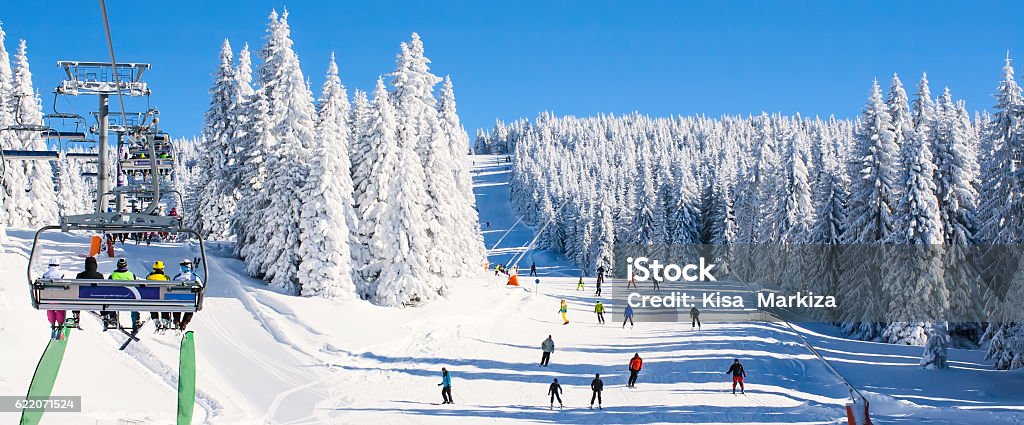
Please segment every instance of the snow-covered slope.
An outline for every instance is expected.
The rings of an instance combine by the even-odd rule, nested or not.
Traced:
[[[419,308],[397,309],[377,307],[361,301],[331,301],[282,295],[245,275],[243,263],[229,257],[227,247],[210,246],[210,286],[204,310],[193,320],[198,358],[197,423],[227,424],[506,423],[837,423],[844,417],[845,387],[801,343],[800,337],[783,325],[767,323],[706,323],[699,333],[680,323],[637,323],[633,328],[615,322],[617,307],[607,295],[604,299],[611,312],[607,325],[597,325],[590,291],[575,292],[577,271],[552,252],[524,251],[534,232],[514,217],[508,203],[508,170],[494,157],[475,157],[477,198],[492,263],[524,253],[523,264],[537,263],[542,281],[539,294],[532,284],[510,289],[490,271],[455,283],[453,296]],[[805,328],[805,333],[854,384],[874,395],[880,422],[925,423],[1023,423],[1022,374],[991,371],[976,352],[953,351],[950,372],[923,371],[912,365],[920,348],[858,343],[836,338],[827,326]],[[44,424],[174,423],[178,336],[153,334],[149,325],[141,333],[142,340],[121,353],[122,334],[100,331],[100,324],[88,315],[82,332],[73,332],[54,395],[83,395],[83,414],[48,413]],[[32,232],[15,230],[0,263],[0,395],[23,394],[48,335],[43,313],[30,309],[23,269]],[[154,260],[174,261],[194,255],[194,247],[128,245],[120,253],[139,274]],[[43,258],[59,255],[69,271],[82,262],[87,240],[75,235],[48,237]],[[724,372],[733,358],[741,358],[749,375],[747,396],[732,396]],[[604,409],[590,411],[589,383],[595,372],[605,378]],[[645,358],[637,389],[625,389],[627,362],[634,352]],[[557,377],[564,387],[565,410],[548,410],[547,383]],[[455,406],[440,405],[440,367],[452,371]],[[557,346],[549,368],[539,367],[541,341],[551,334]],[[570,325],[563,325],[556,311],[561,298],[568,300]],[[0,413],[0,423],[16,423],[17,414]],[[101,272],[111,272],[112,259],[101,259]]]

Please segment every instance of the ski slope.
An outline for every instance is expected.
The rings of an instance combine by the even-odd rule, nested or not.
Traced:
[[[474,157],[478,205],[492,264],[522,255],[523,275],[535,260],[542,284],[510,288],[490,271],[455,283],[452,296],[420,308],[388,309],[362,302],[307,299],[278,293],[245,274],[243,262],[230,257],[230,246],[208,245],[210,276],[205,307],[193,320],[198,368],[196,424],[334,424],[567,423],[818,424],[841,423],[847,388],[802,343],[801,337],[783,325],[763,322],[707,323],[699,333],[683,323],[644,323],[622,327],[616,306],[606,291],[607,325],[599,326],[593,313],[592,278],[583,292],[575,290],[578,271],[555,253],[527,250],[534,233],[509,210],[507,166],[490,157]],[[947,424],[978,423],[1024,424],[1024,374],[992,371],[977,351],[953,350],[950,371],[932,372],[915,367],[920,348],[856,342],[838,338],[829,326],[798,327],[844,375],[872,398],[875,422]],[[101,332],[99,321],[84,315],[83,330],[73,333],[53,395],[82,395],[83,413],[48,413],[43,424],[171,424],[174,420],[178,335],[154,335],[150,323],[139,333],[142,341],[117,351],[124,338],[119,332]],[[22,395],[49,335],[44,313],[30,309],[24,273],[32,232],[13,229],[0,262],[0,354],[0,395]],[[153,260],[175,261],[196,255],[194,246],[119,246],[118,256],[128,257],[131,270],[144,276]],[[69,276],[77,272],[87,246],[85,237],[61,234],[47,239],[41,259],[59,255]],[[742,360],[748,373],[747,395],[731,395],[725,371],[734,357]],[[589,381],[599,372],[605,381],[603,410],[589,410]],[[563,385],[565,410],[548,410],[547,385],[556,376]],[[625,389],[627,362],[635,352],[645,359],[636,389]],[[440,405],[440,367],[451,370],[455,405]],[[541,341],[551,334],[557,346],[548,368],[539,367]],[[556,309],[563,298],[568,301],[570,325],[563,325]],[[113,269],[113,259],[100,258],[100,271],[107,274]],[[0,424],[17,423],[17,414],[0,413]]]

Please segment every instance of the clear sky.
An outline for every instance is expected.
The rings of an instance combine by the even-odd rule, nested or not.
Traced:
[[[108,8],[118,60],[152,63],[148,79],[154,92],[153,103],[161,109],[163,128],[175,135],[199,134],[221,41],[228,37],[237,51],[247,41],[255,50],[261,43],[269,10],[288,6],[293,38],[304,70],[317,96],[330,53],[336,52],[344,84],[370,90],[377,76],[391,71],[399,45],[415,31],[421,34],[435,74],[453,76],[462,121],[472,136],[477,127],[491,128],[495,119],[534,118],[539,111],[581,115],[637,111],[656,116],[675,114],[755,114],[761,111],[852,117],[860,111],[874,77],[887,84],[893,71],[900,73],[911,95],[922,71],[927,71],[936,95],[947,85],[974,110],[990,108],[1007,49],[1020,58],[1016,63],[1019,76],[1024,62],[1024,2],[902,1],[530,1],[298,1],[286,2],[214,0],[150,1],[109,0]],[[59,59],[108,61],[97,0],[63,1],[6,1],[0,11],[12,57],[19,38],[27,39],[35,81],[49,109],[52,89],[62,76],[55,63]],[[95,108],[94,97],[69,100],[79,114]],[[59,100],[59,109],[68,109],[69,101]]]

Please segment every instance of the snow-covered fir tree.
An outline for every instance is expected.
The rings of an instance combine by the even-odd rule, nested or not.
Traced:
[[[338,74],[338,68],[332,55],[318,105],[316,129],[317,138],[302,193],[303,201],[298,254],[301,259],[298,278],[303,295],[334,298],[355,296],[350,243],[351,230],[356,228],[356,221],[352,198],[352,187],[348,151],[348,120],[349,112],[347,94]]]
[[[883,101],[879,85],[875,80],[870,97],[863,110],[848,166],[851,183],[850,195],[848,199],[848,221],[844,242],[851,244],[875,244],[892,240],[895,219],[894,212],[898,202],[896,186],[899,182],[899,149],[890,113]],[[877,320],[884,315],[890,301],[882,289],[880,270],[869,266],[884,263],[878,251],[868,251],[877,258],[850,258],[851,263],[844,268],[844,280],[849,282],[842,295],[848,302],[857,304],[847,308],[844,329],[853,336],[865,339],[873,339],[880,335],[881,328]]]
[[[393,107],[382,79],[379,79],[373,94],[373,103],[362,134],[363,141],[355,146],[365,150],[356,156],[359,158],[354,174],[355,193],[355,204],[357,208],[359,245],[353,251],[353,257],[359,268],[358,292],[365,299],[375,298],[377,291],[377,284],[385,266],[392,260],[387,258],[389,246],[395,245],[395,239],[387,239],[393,234],[387,233],[391,224],[386,222],[390,199],[391,182],[398,167],[398,159],[397,124]]]
[[[942,226],[934,178],[935,170],[930,142],[925,138],[912,136],[907,150],[909,162],[899,216],[896,221],[895,231],[890,235],[890,241],[901,244],[885,247],[891,252],[883,268],[882,289],[889,301],[886,318],[891,320],[883,334],[890,343],[920,345],[928,339],[926,321],[943,317],[949,308],[948,293],[944,284],[942,257]],[[944,345],[932,345],[935,350],[928,354],[935,356],[945,356]]]
[[[9,164],[8,168],[18,169],[24,178],[23,185],[11,186],[8,212],[12,225],[36,228],[57,223],[58,207],[55,186],[53,164],[47,161],[20,161],[22,162]],[[27,46],[25,40],[21,40],[14,62],[14,73],[12,85],[12,95],[14,121],[19,124],[34,125],[43,125],[43,116],[41,100],[34,88],[27,53]],[[41,151],[47,149],[46,141],[38,133],[30,131],[14,132],[12,143],[16,149]]]
[[[204,184],[194,186],[189,189],[199,192],[195,195],[196,203],[194,213],[189,216],[189,220],[197,231],[206,238],[220,240],[228,239],[230,233],[229,222],[235,208],[235,188],[228,179],[227,169],[234,153],[234,135],[237,125],[235,121],[240,100],[231,47],[229,41],[225,39],[221,46],[219,67],[214,74],[214,83],[210,90],[210,104],[205,116],[203,153],[200,159],[199,169],[200,179]]]
[[[476,199],[473,191],[470,161],[468,157],[469,141],[468,136],[460,121],[457,111],[454,89],[451,78],[446,76],[444,80],[438,105],[438,110],[441,139],[447,141],[448,154],[455,187],[455,197],[450,200],[455,224],[450,231],[456,234],[457,244],[461,251],[453,259],[453,268],[460,268],[456,272],[460,275],[467,275],[478,268],[486,257],[476,204]]]
[[[266,98],[268,107],[266,116],[272,143],[262,143],[266,149],[266,180],[261,190],[254,195],[264,205],[262,221],[249,221],[249,231],[254,232],[253,243],[242,247],[241,254],[246,259],[249,272],[264,279],[272,286],[294,292],[302,291],[298,279],[298,268],[302,258],[298,254],[302,205],[301,189],[305,180],[308,151],[315,143],[314,118],[315,114],[312,96],[299,65],[299,60],[292,47],[286,11],[281,16],[271,15],[266,38],[266,43],[260,53],[259,89]],[[252,137],[263,137],[257,133]]]

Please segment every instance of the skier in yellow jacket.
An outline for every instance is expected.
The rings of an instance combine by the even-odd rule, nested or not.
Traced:
[[[563,325],[565,325],[569,324],[569,320],[567,318],[567,305],[566,301],[562,298],[559,312],[561,313],[564,322]]]
[[[158,260],[154,263],[152,272],[146,276],[146,280],[163,281],[170,281],[169,277],[164,272],[165,267],[163,262]],[[151,312],[150,315],[152,321],[156,324],[158,329],[162,328],[160,320],[160,314],[156,312]],[[169,321],[170,317],[170,313],[164,313],[165,319]]]

